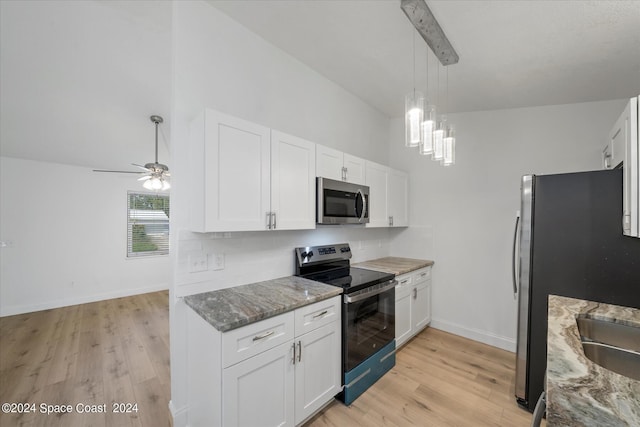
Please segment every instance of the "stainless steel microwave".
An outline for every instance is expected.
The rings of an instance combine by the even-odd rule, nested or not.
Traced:
[[[369,186],[348,183],[321,177],[317,177],[317,208],[316,219],[318,224],[364,224],[369,222]]]

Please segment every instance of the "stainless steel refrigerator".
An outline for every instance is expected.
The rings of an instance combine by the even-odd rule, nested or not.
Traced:
[[[551,294],[640,308],[640,239],[622,236],[622,169],[553,175],[530,175],[522,177],[520,218],[516,221],[516,231],[514,235],[514,289],[519,295],[517,348],[515,394],[519,404],[531,411],[542,391],[546,367],[546,352],[548,295]]]

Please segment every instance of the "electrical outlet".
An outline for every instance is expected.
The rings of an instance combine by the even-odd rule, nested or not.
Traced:
[[[223,253],[210,253],[212,254],[208,254],[208,255],[210,270],[223,270],[225,267],[225,254]]]
[[[206,254],[198,253],[200,254],[194,254],[189,256],[189,272],[192,273],[206,271],[208,268],[208,262]]]

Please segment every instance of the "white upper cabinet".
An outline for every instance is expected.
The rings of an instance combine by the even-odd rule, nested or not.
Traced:
[[[211,110],[207,110],[192,122],[190,130],[190,153],[191,177],[189,181],[190,201],[189,199],[191,229],[198,232],[260,230],[265,229],[266,216],[270,209],[270,129],[250,122]]]
[[[369,205],[369,211],[370,221],[366,227],[403,227],[408,226],[408,176],[407,174],[373,162],[366,161],[366,185],[370,188]]]
[[[408,215],[408,175],[404,172],[391,169],[389,173],[388,196],[388,214],[390,218],[390,225],[397,227],[409,226]]]
[[[189,202],[191,230],[201,232],[244,231],[272,229],[306,229],[315,227],[315,145],[308,141],[271,130],[263,126],[208,109],[192,122],[190,130],[190,153]]]
[[[388,179],[390,169],[386,166],[381,165],[370,161],[366,161],[366,184],[369,188],[369,222],[366,227],[386,227],[390,225],[390,219],[388,213]]]
[[[271,134],[271,210],[274,214],[272,226],[277,230],[294,229],[310,229],[315,228],[315,166],[316,162],[315,155],[315,144],[309,141],[273,130]]]
[[[365,160],[361,158],[344,153],[345,181],[351,183],[365,185]]]
[[[625,108],[610,132],[608,144],[605,150],[605,161],[607,157],[607,149],[611,160],[605,167],[614,168],[622,163],[623,171],[623,234],[634,237],[640,237],[639,211],[640,207],[639,202],[640,198],[639,191],[639,152],[638,119],[638,96],[630,99]]]
[[[363,185],[365,184],[365,160],[322,145],[316,145],[316,176]]]

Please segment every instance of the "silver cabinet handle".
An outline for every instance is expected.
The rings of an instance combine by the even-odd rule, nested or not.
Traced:
[[[266,227],[267,229],[271,229],[271,214],[272,213],[268,212],[266,214]]]
[[[347,181],[348,179],[348,168],[346,167],[344,167],[344,180]]]
[[[292,344],[293,348],[293,365],[297,364],[296,363],[296,344],[295,342]]]
[[[328,310],[324,310],[324,311],[320,313],[313,316],[313,318],[316,318],[321,317],[328,313]]]
[[[274,334],[275,331],[272,330],[272,331],[267,332],[261,335],[254,336],[253,340],[254,342],[260,340],[261,340],[270,336]]]
[[[273,229],[276,229],[277,227],[277,222],[276,224],[277,217],[275,212],[272,213],[273,217]]]
[[[389,216],[388,218],[388,222],[389,226],[392,226],[393,224],[392,216]]]
[[[342,176],[342,180],[345,181],[346,181],[347,177],[346,179],[346,169],[344,166],[341,168]]]
[[[417,299],[417,288],[414,288],[413,292],[414,294],[414,299]]]
[[[407,283],[409,279],[404,279],[406,280],[402,280],[400,283],[400,285],[406,284]]]
[[[420,277],[424,277],[428,274],[425,272],[424,272],[420,274]]]
[[[301,361],[302,350],[301,341],[298,341],[298,362],[302,362]]]

